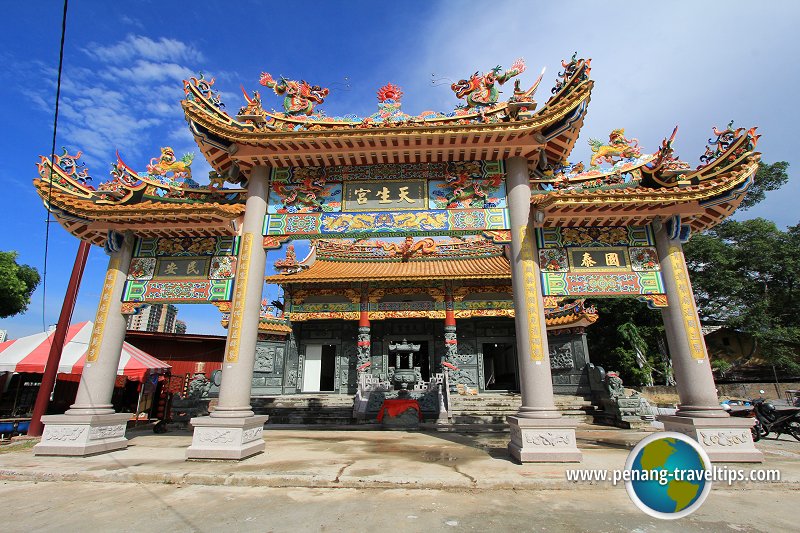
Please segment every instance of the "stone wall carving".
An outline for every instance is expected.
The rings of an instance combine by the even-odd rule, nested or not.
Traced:
[[[112,438],[120,437],[124,436],[126,428],[126,424],[118,424],[120,425],[90,427],[89,439],[94,440]]]
[[[275,368],[275,356],[276,348],[269,346],[257,345],[256,348],[255,371],[268,372],[274,372]]]
[[[215,429],[217,430],[206,430],[199,432],[196,436],[200,442],[216,444],[228,444],[233,442],[233,430]]]
[[[552,369],[558,369],[558,370],[574,368],[574,359],[573,357],[572,342],[560,345],[552,345],[549,350],[550,358],[550,365]]]
[[[752,447],[752,436],[749,431],[701,431],[698,432],[699,439],[704,446],[715,446],[730,447],[747,445],[748,447]]]
[[[263,426],[258,426],[244,431],[242,434],[242,445],[247,443],[258,439],[262,437],[263,431]]]
[[[45,426],[45,430],[42,439],[44,441],[75,441],[82,435],[86,428],[85,426]]]
[[[550,446],[554,447],[561,446],[569,446],[571,443],[571,437],[569,433],[565,432],[561,432],[545,431],[541,432],[525,431],[525,441],[530,444],[537,446]]]

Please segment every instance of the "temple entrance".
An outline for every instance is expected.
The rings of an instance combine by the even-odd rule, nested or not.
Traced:
[[[327,344],[325,345],[307,345],[303,368],[302,392],[333,392],[335,388],[336,345]]]
[[[427,340],[406,339],[411,343],[420,345],[420,350],[409,355],[403,354],[400,358],[400,368],[419,367],[422,381],[429,381],[431,374],[430,344]],[[388,367],[398,369],[398,352],[389,349]],[[411,363],[409,366],[409,356],[411,359]]]
[[[491,391],[514,391],[519,390],[517,372],[516,351],[514,342],[509,341],[507,342],[482,343],[483,372],[483,384],[484,390]]]

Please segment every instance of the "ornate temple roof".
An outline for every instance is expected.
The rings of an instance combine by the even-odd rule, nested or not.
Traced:
[[[268,304],[267,300],[263,299],[261,305],[258,329],[260,333],[282,336],[290,334],[292,330],[290,323],[280,310]],[[221,324],[223,328],[227,329],[230,321],[231,306],[231,302],[217,302],[216,306],[222,314]]]
[[[330,117],[315,109],[329,94],[328,89],[282,78],[277,82],[267,73],[262,74],[261,83],[284,98],[284,112],[265,110],[258,91],[251,97],[243,90],[247,104],[234,117],[227,113],[218,93],[213,88],[215,80],[198,76],[185,81],[184,112],[197,142],[209,162],[222,174],[247,174],[255,163],[276,167],[416,163],[455,160],[499,160],[517,156],[531,157],[543,150],[550,159],[561,160],[569,154],[578,136],[593,85],[589,78],[590,61],[575,57],[565,61],[552,95],[538,110],[534,96],[544,73],[527,89],[523,90],[518,79],[508,101],[500,101],[497,86],[526,71],[524,61],[518,60],[504,72],[498,67],[484,74],[477,73],[452,85],[455,95],[466,102],[451,113],[424,112],[414,117],[400,110],[402,91],[390,83],[378,92],[379,110],[369,117],[346,116]]]
[[[585,299],[581,299],[566,301],[567,299],[559,297],[544,297],[546,324],[549,330],[553,330],[576,327],[586,327],[596,322],[599,317],[594,306],[586,306]]]
[[[364,281],[399,281],[423,278],[440,280],[449,279],[510,279],[510,265],[504,254],[503,247],[483,238],[435,240],[428,238],[415,241],[410,237],[403,242],[319,240],[313,241],[313,248],[308,258],[297,262],[292,245],[287,246],[287,257],[276,262],[275,267],[281,274],[266,277],[267,283],[288,284],[317,284]]]
[[[202,226],[207,235],[234,235],[235,231],[232,221],[244,214],[246,189],[223,189],[220,182],[204,187],[191,180],[191,155],[178,159],[170,147],[165,147],[159,157],[152,159],[145,172],[136,173],[118,157],[110,172],[112,179],[99,184],[96,188],[89,183],[92,179],[84,163],[80,162],[81,152],[71,155],[65,148],[61,155],[56,154],[53,161],[43,156],[38,164],[39,177],[33,181],[39,195],[65,229],[77,237],[99,245],[104,245],[109,230],[122,231],[129,229],[141,237],[182,237],[195,235],[197,227]]]
[[[234,115],[227,113],[212,80],[199,76],[185,80],[182,107],[198,146],[214,169],[209,186],[201,186],[191,178],[191,153],[179,158],[168,146],[141,172],[134,171],[118,157],[111,169],[111,179],[95,187],[79,153],[40,159],[35,188],[57,219],[71,234],[95,244],[104,244],[108,231],[134,230],[141,237],[176,237],[193,235],[200,226],[207,235],[235,235],[234,220],[243,215],[246,189],[222,187],[226,183],[245,183],[254,164],[276,167],[323,167],[327,171],[371,165],[425,163],[429,167],[456,161],[496,161],[518,156],[528,158],[532,189],[531,202],[536,225],[547,227],[604,226],[639,226],[680,215],[681,225],[695,231],[706,230],[734,212],[753,179],[759,163],[756,128],[718,129],[695,170],[672,153],[677,127],[656,152],[644,154],[636,139],[626,137],[624,129],[612,130],[608,141],[590,140],[593,156],[587,164],[567,161],[582,127],[594,82],[589,79],[590,61],[575,57],[565,62],[549,98],[540,106],[534,98],[542,80],[542,74],[525,90],[519,78],[527,69],[520,59],[504,71],[500,66],[451,84],[456,97],[465,102],[450,113],[426,112],[413,116],[401,111],[402,89],[390,83],[378,90],[378,112],[366,117],[325,115],[318,107],[330,95],[330,90],[311,84],[263,75],[259,83],[284,99],[283,111],[266,111],[259,93],[244,93],[245,105]],[[509,99],[501,101],[498,87],[513,79],[516,83]]]
[[[701,165],[694,169],[674,156],[672,145],[677,133],[677,126],[655,154],[641,155],[637,140],[624,138],[624,130],[613,130],[607,144],[594,140],[590,141],[594,154],[588,172],[583,164],[563,164],[535,171],[532,175],[533,190],[531,204],[543,226],[632,225],[645,225],[659,216],[663,218],[680,215],[683,223],[691,227],[693,231],[701,231],[713,226],[731,214],[738,207],[758,168],[760,154],[754,151],[759,137],[755,129],[733,128],[732,121],[725,130],[712,129],[716,138],[709,139],[705,153],[700,157]],[[604,161],[613,165],[602,170],[597,164]]]
[[[430,281],[432,286],[455,280],[482,281],[486,283],[459,287],[454,292],[455,300],[462,301],[471,293],[505,293],[511,301],[510,264],[503,252],[503,248],[486,239],[473,238],[468,240],[452,239],[437,241],[426,239],[415,242],[408,239],[402,244],[379,241],[362,241],[350,242],[318,240],[306,259],[297,261],[292,245],[287,246],[286,258],[274,263],[281,274],[267,277],[266,282],[290,287],[297,285],[303,289],[291,291],[291,302],[317,294],[338,294],[358,305],[360,291],[352,289],[332,289],[325,286],[340,284],[359,284],[363,282],[381,282],[381,286],[420,280]],[[560,297],[544,297],[546,326],[551,330],[589,326],[598,319],[597,310],[592,306],[586,306],[584,299],[573,300]],[[474,300],[474,309],[456,310],[458,318],[469,318],[475,316],[514,316],[513,305],[496,306],[494,301],[487,301],[484,309],[479,300]],[[329,311],[311,313],[316,319],[356,319],[357,311]],[[298,314],[293,311],[288,313],[292,320],[306,320],[305,313]],[[433,288],[441,300],[443,293],[441,289]],[[402,289],[394,288],[392,293]]]

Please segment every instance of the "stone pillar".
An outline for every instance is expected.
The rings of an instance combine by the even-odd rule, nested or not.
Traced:
[[[83,456],[122,449],[128,445],[125,436],[127,420],[131,417],[131,413],[115,413],[111,401],[126,330],[126,318],[122,313],[122,297],[135,239],[132,235],[124,235],[110,231],[106,248],[110,257],[83,369],[75,402],[65,414],[43,416],[42,421],[45,426],[41,442],[34,447],[34,455],[54,455]]]
[[[511,263],[517,346],[522,404],[516,416],[508,417],[511,433],[510,454],[520,462],[576,462],[581,460],[582,456],[576,445],[575,434],[576,421],[562,418],[554,403],[553,392],[541,282],[534,231],[529,219],[531,193],[527,159],[516,157],[506,161],[508,201],[511,230]]]
[[[444,299],[445,307],[444,336],[446,358],[445,362],[457,366],[458,345],[457,344],[457,330],[454,309],[454,302],[452,285],[445,281],[445,295]],[[443,371],[448,371],[447,366]]]
[[[444,335],[445,351],[444,359],[442,362],[442,372],[449,378],[451,372],[458,367],[458,350],[457,329],[454,308],[455,308],[452,282],[445,281],[445,294],[444,298],[445,308]],[[437,424],[450,424],[450,415],[448,409],[449,401],[444,400],[449,397],[451,390],[444,390],[445,387],[449,387],[450,380],[446,379],[440,386],[439,397],[439,411],[437,419]]]
[[[367,371],[371,364],[371,326],[368,314],[369,304],[369,291],[368,284],[363,283],[360,298],[360,307],[357,348],[357,371],[359,376],[363,373]]]
[[[268,416],[255,416],[250,404],[250,399],[266,260],[266,255],[262,243],[262,231],[267,205],[269,173],[267,167],[257,166],[252,169],[248,185],[248,195],[242,228],[234,294],[229,322],[218,404],[210,416],[194,418],[190,421],[194,429],[192,445],[187,449],[187,459],[242,459],[264,451],[263,428]]]
[[[669,231],[668,226],[681,223],[677,217],[668,224],[656,224],[656,241],[668,303],[662,312],[680,403],[676,415],[657,417],[664,423],[665,431],[677,431],[698,440],[705,449],[712,461],[763,462],[763,454],[754,447],[750,429],[753,420],[745,418],[731,418],[720,406],[689,278],[681,243],[677,236],[680,231]]]
[[[369,287],[368,283],[362,283],[361,292],[359,303],[359,323],[357,341],[357,390],[354,399],[353,417],[362,421],[366,419],[366,414],[370,392],[366,390],[364,380],[368,379],[371,372],[369,369],[372,363],[371,354],[371,325],[368,314],[369,304]]]

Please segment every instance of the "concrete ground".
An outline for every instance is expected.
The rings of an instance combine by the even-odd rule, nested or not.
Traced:
[[[507,434],[468,434],[273,428],[266,426],[267,452],[240,462],[184,461],[185,449],[192,439],[189,430],[173,430],[161,436],[145,430],[129,432],[130,444],[127,450],[85,458],[34,457],[28,444],[0,447],[0,499],[3,503],[4,531],[55,530],[126,530],[215,531],[371,531],[388,528],[403,531],[469,529],[479,530],[606,531],[705,529],[711,531],[777,531],[797,529],[793,511],[800,502],[800,444],[789,437],[757,443],[767,458],[763,465],[732,465],[728,467],[780,469],[780,483],[715,483],[707,502],[692,516],[672,523],[648,518],[630,502],[622,484],[567,482],[564,472],[570,468],[622,469],[629,450],[645,433],[585,426],[577,432],[584,459],[582,464],[514,464],[506,453]]]
[[[38,483],[6,481],[0,483],[0,499],[3,503],[3,532],[145,531],[190,532],[355,532],[478,531],[495,532],[512,531],[685,532],[690,531],[728,532],[758,531],[769,532],[797,530],[792,510],[800,503],[800,492],[750,491],[712,491],[703,506],[689,517],[674,521],[664,521],[648,517],[632,505],[624,491],[597,491],[465,490],[353,489],[283,488],[72,482]]]

